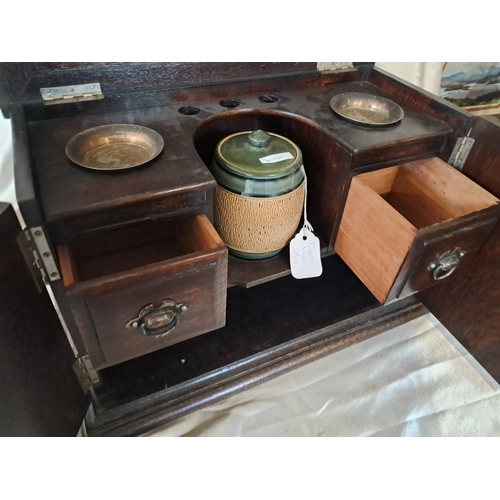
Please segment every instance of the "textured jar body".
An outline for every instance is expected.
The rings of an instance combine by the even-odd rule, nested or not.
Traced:
[[[304,177],[301,152],[295,144],[279,135],[258,132],[257,138],[266,141],[265,135],[272,136],[269,145],[257,147],[249,146],[244,142],[245,135],[257,134],[247,132],[228,137],[219,143],[210,169],[218,183],[214,196],[214,225],[232,255],[242,258],[256,260],[268,258],[278,254],[289,242],[296,232],[302,215],[305,192]],[[230,143],[232,150],[225,155],[224,144],[236,136],[240,143],[235,145]],[[262,159],[266,162],[261,169],[258,162]]]

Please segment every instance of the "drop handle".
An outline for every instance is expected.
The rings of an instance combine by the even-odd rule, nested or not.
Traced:
[[[166,335],[178,325],[180,314],[188,310],[190,305],[186,303],[182,303],[178,304],[174,301],[170,299],[162,300],[160,307],[156,308],[151,304],[147,305],[139,312],[138,316],[127,322],[126,328],[137,330],[146,336],[160,338]]]
[[[448,251],[441,255],[437,261],[431,264],[427,268],[427,270],[432,272],[434,280],[441,280],[446,278],[452,274],[457,268],[459,264],[461,259],[466,255],[466,252],[457,247],[452,251]]]

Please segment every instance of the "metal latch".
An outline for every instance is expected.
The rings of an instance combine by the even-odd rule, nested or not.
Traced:
[[[462,170],[465,163],[472,147],[476,141],[470,136],[472,129],[471,127],[466,137],[458,138],[448,163],[460,171]]]
[[[74,364],[73,368],[86,394],[91,387],[101,384],[101,382],[97,371],[93,367],[91,363],[88,355],[86,355],[78,358]]]
[[[352,62],[317,62],[317,69],[324,73],[330,73],[336,71],[347,69],[351,69],[354,67]]]
[[[42,291],[46,285],[53,281],[61,279],[60,274],[51,249],[43,231],[42,227],[27,228],[21,233],[17,241],[19,246],[37,285],[39,291]]]
[[[44,103],[48,105],[69,102],[74,102],[103,99],[104,97],[99,83],[91,83],[87,84],[68,86],[45,88],[40,88],[41,95]]]

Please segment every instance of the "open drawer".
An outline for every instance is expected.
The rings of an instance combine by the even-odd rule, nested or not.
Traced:
[[[339,255],[382,304],[406,296],[434,285],[466,266],[486,240],[498,218],[499,200],[452,167],[438,158],[429,158],[363,174],[353,177],[334,249]]]
[[[93,365],[97,369],[116,364],[221,327],[225,325],[227,274],[227,249],[206,216],[202,214],[174,220],[148,223],[83,237],[57,248],[64,285],[64,299],[76,325]]]

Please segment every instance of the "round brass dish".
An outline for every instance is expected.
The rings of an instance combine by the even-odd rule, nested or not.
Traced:
[[[83,167],[99,170],[121,170],[140,166],[158,156],[164,147],[163,137],[155,131],[142,126],[131,124],[113,124],[95,127],[81,132],[73,137],[67,144],[65,150],[66,154],[71,161]]]
[[[363,93],[349,92],[337,95],[332,98],[330,102],[330,106],[334,112],[346,119],[353,122],[368,125],[381,126],[393,124],[398,122],[403,118],[404,113],[401,107],[391,100],[379,96]]]

